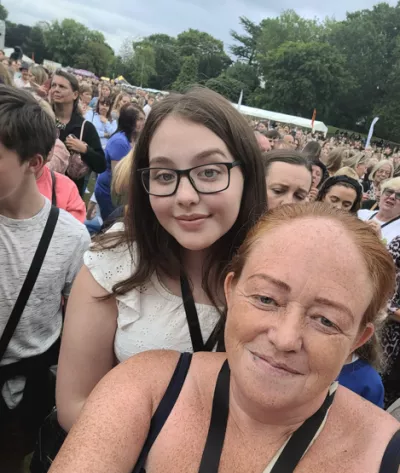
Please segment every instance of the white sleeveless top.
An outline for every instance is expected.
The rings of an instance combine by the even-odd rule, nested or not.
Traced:
[[[114,349],[117,359],[121,362],[133,355],[147,350],[162,349],[169,349],[181,352],[193,352],[185,311],[182,299],[169,292],[160,282],[155,272],[146,284],[121,296],[116,296],[118,308],[117,328],[114,343]],[[105,290],[111,293],[114,285],[130,276],[135,268],[135,252],[133,248],[133,261],[127,245],[121,245],[117,248],[98,251],[87,251],[84,256],[84,262],[94,278]],[[218,311],[212,305],[196,304],[196,306],[204,342],[208,340],[219,318]],[[122,230],[123,226],[119,223],[112,227],[111,231]]]

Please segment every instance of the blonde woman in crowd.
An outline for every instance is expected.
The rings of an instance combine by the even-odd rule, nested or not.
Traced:
[[[0,85],[5,85],[12,86],[14,85],[10,74],[7,67],[0,63]]]
[[[131,99],[129,94],[125,92],[120,92],[116,97],[115,99],[112,107],[111,116],[113,120],[118,120],[120,112],[120,110],[123,105],[131,103]]]
[[[91,85],[87,83],[83,83],[80,85],[79,92],[79,107],[81,111],[83,116],[89,111],[91,110],[90,106],[89,105],[92,99],[93,95],[93,89]]]
[[[335,173],[335,176],[346,176],[353,179],[357,181],[359,181],[359,177],[356,171],[352,168],[348,166],[346,166],[339,169],[340,170]]]
[[[344,148],[335,148],[331,151],[330,151],[326,158],[321,158],[324,163],[327,169],[330,176],[333,176],[342,166],[344,155],[346,154],[347,150]]]
[[[377,163],[372,170],[369,176],[369,180],[367,183],[365,180],[363,185],[364,191],[367,195],[369,200],[373,200],[377,201],[377,194],[380,190],[380,186],[382,182],[388,179],[393,177],[394,170],[392,162],[389,160],[382,160]]]
[[[348,167],[354,170],[357,175],[357,180],[360,180],[364,176],[367,169],[367,157],[366,153],[362,152],[355,152],[351,151],[348,156],[343,161],[343,166]]]

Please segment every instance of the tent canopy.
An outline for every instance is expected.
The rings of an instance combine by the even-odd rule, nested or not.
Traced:
[[[240,113],[262,119],[266,120],[270,120],[282,123],[286,123],[304,128],[312,129],[312,120],[304,118],[265,110],[241,105],[240,108]],[[314,127],[315,131],[321,132],[326,135],[328,131],[328,127],[324,123],[319,121],[314,121]],[[238,109],[238,104],[231,104],[237,109]]]

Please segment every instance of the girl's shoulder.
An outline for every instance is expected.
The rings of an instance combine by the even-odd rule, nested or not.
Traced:
[[[137,261],[137,248],[136,243],[130,244],[124,241],[124,224],[121,222],[117,222],[108,230],[100,243],[92,243],[89,249],[84,255],[84,263],[87,267],[97,282],[111,294],[114,285],[129,278],[133,273],[136,267]]]

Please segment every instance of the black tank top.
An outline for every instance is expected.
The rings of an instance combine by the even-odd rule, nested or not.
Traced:
[[[166,391],[151,421],[149,432],[146,440],[137,462],[132,473],[146,473],[144,466],[152,446],[157,438],[170,414],[178,398],[183,386],[191,364],[192,354],[188,353],[183,353],[180,357],[176,368]],[[400,430],[394,434],[385,451],[380,468],[379,473],[397,473],[400,465]],[[285,469],[285,473],[293,473],[295,466],[289,470]],[[220,379],[223,369],[222,369],[216,384],[220,381]],[[330,400],[328,396],[324,404]],[[283,459],[285,450],[280,458]],[[305,453],[308,447],[304,449]],[[320,412],[318,411],[314,416]]]

